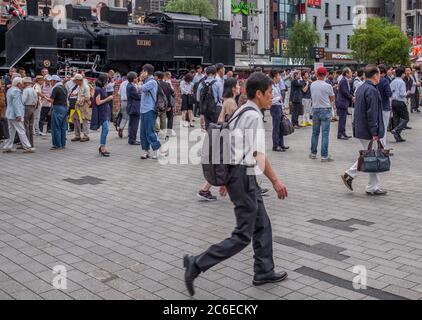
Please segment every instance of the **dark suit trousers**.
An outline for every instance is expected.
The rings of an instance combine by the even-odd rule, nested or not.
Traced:
[[[273,105],[271,108],[271,113],[273,125],[272,136],[273,144],[273,148],[282,147],[284,147],[284,140],[283,135],[281,131],[281,123],[283,111],[282,110],[282,106],[280,105]]]
[[[346,136],[346,128],[347,114],[348,110],[346,109],[337,109],[337,115],[339,116],[338,131],[338,138],[340,138],[344,136]]]
[[[140,115],[129,115],[128,137],[128,143],[130,144],[134,144],[137,140],[137,134],[139,126],[140,119]]]
[[[299,116],[301,113],[302,107],[302,103],[298,102],[292,102],[292,123],[294,126],[298,126],[299,124]]]
[[[227,239],[218,244],[213,245],[204,253],[196,257],[196,263],[199,269],[203,272],[223,261],[235,255],[247,247],[252,240],[253,246],[255,263],[254,268],[255,274],[263,275],[272,272],[274,269],[271,222],[267,214],[261,194],[261,190],[256,181],[256,176],[252,175],[247,175],[247,168],[243,166],[234,166],[231,170],[231,177],[227,187],[228,193],[232,202],[235,206],[236,226],[231,236]]]

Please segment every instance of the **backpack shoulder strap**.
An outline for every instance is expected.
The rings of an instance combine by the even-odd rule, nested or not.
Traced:
[[[236,120],[235,127],[236,127],[239,120],[241,116],[245,113],[249,111],[255,111],[257,112],[255,108],[251,106],[247,106],[242,110],[235,116],[234,117],[234,113],[230,119],[229,118],[228,125],[229,125],[234,121]]]

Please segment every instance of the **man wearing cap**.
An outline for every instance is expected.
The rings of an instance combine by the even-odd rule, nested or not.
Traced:
[[[317,80],[311,84],[311,93],[313,116],[313,131],[311,145],[311,151],[310,158],[314,160],[317,159],[319,136],[322,131],[321,162],[330,162],[334,160],[329,155],[328,149],[329,145],[329,137],[332,114],[332,105],[335,100],[335,94],[332,86],[325,81],[325,79],[328,73],[325,67],[321,67],[317,69]]]
[[[37,94],[38,99],[34,114],[34,120],[33,124],[34,128],[34,132],[36,136],[43,136],[44,134],[40,131],[40,127],[39,125],[41,113],[42,97],[42,89],[43,81],[44,77],[42,75],[38,75],[37,77],[36,75],[36,80],[34,85],[34,89]]]
[[[34,146],[33,138],[33,134],[34,130],[33,127],[34,119],[34,115],[35,109],[38,103],[38,96],[35,90],[32,85],[32,81],[30,77],[23,78],[24,89],[22,95],[22,101],[25,107],[24,124],[26,132],[26,135],[31,145]]]
[[[13,152],[13,146],[15,138],[16,132],[18,135],[25,153],[31,153],[35,150],[30,143],[27,138],[23,121],[25,114],[25,107],[22,102],[22,94],[23,82],[21,77],[15,77],[12,81],[12,85],[9,89],[7,93],[7,105],[6,116],[8,120],[9,138],[3,145],[3,152],[8,153]]]
[[[60,150],[65,148],[66,144],[67,118],[67,97],[68,93],[59,76],[53,75],[51,79],[53,86],[51,95],[47,100],[52,103],[51,125],[52,127],[52,143],[53,145],[50,150]]]
[[[86,142],[90,140],[88,135],[89,133],[89,127],[88,122],[90,119],[89,109],[90,105],[90,100],[91,96],[90,89],[88,85],[81,74],[76,74],[73,80],[78,87],[78,92],[77,99],[75,105],[75,110],[72,116],[72,120],[74,124],[75,130],[75,137],[72,141]],[[82,131],[85,137],[81,138],[81,121],[82,123]]]

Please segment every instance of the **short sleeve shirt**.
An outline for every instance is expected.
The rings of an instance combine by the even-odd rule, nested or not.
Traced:
[[[244,165],[252,167],[256,165],[255,157],[257,153],[265,154],[265,130],[262,113],[257,105],[253,101],[248,101],[247,103],[236,111],[233,116],[234,117],[245,108],[252,107],[256,110],[247,111],[230,124],[231,133],[231,163],[235,165]]]
[[[53,105],[62,106],[67,106],[67,92],[64,86],[62,85],[58,85],[53,88],[50,99],[53,99]]]
[[[313,82],[310,87],[312,100],[312,106],[314,109],[321,108],[331,108],[331,104],[330,97],[334,97],[335,96],[334,91],[332,86],[324,81],[320,80],[316,80],[318,81]]]

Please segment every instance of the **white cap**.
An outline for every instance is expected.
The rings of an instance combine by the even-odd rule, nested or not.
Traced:
[[[50,75],[46,75],[44,78],[44,80],[49,81],[51,81],[52,80]]]
[[[57,81],[58,82],[62,81],[60,77],[56,75],[52,75],[54,76],[51,76],[51,81]]]

